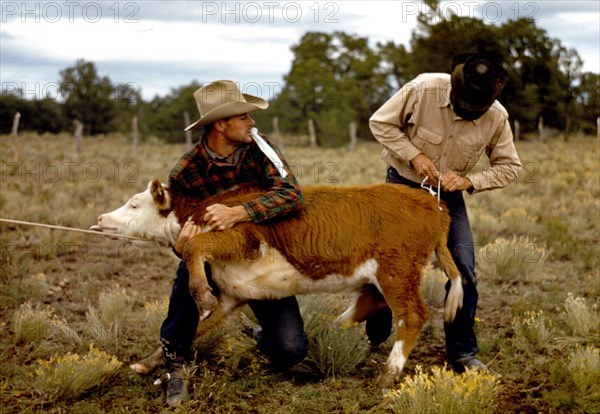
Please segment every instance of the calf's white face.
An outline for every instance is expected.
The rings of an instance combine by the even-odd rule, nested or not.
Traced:
[[[160,245],[174,246],[181,228],[175,215],[170,209],[170,197],[164,186],[157,180],[150,182],[146,191],[136,194],[129,199],[125,205],[111,212],[100,215],[97,220],[97,225],[92,226],[91,230],[146,238]]]

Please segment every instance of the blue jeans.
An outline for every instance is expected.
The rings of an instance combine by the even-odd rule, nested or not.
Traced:
[[[448,240],[448,246],[457,267],[461,274],[464,291],[463,307],[459,310],[453,322],[444,324],[447,356],[449,361],[456,366],[458,361],[472,357],[479,351],[474,330],[474,323],[478,299],[477,284],[475,272],[475,265],[474,244],[466,207],[461,191],[449,192],[442,191],[441,198],[446,204],[449,210],[451,218]],[[367,321],[367,334],[371,337],[368,332],[379,332],[373,334],[378,343],[384,342],[380,338],[389,336],[391,329],[391,312],[387,309]],[[411,181],[399,175],[395,169],[390,167],[387,172],[386,182],[406,185],[415,188],[420,188],[420,184]],[[446,283],[446,294],[449,292],[450,282]],[[385,328],[389,332],[385,335]]]
[[[289,366],[301,361],[307,354],[308,344],[300,311],[295,296],[277,300],[251,301],[249,305],[260,323],[262,330],[258,344],[258,349],[266,355],[274,365],[283,366]],[[167,317],[161,327],[161,340],[167,352],[188,359],[190,350],[199,320],[199,314],[196,304],[189,291],[189,274],[185,262],[181,261],[177,271],[170,299]],[[205,269],[210,282],[210,267],[206,264]]]

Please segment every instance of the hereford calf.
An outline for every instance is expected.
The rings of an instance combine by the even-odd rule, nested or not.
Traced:
[[[327,187],[307,187],[303,189],[305,200],[304,210],[295,215],[261,224],[245,222],[223,231],[206,230],[185,243],[182,253],[190,272],[190,290],[197,303],[202,316],[197,332],[199,337],[215,326],[230,312],[251,300],[277,299],[298,294],[353,291],[357,293],[354,303],[340,318],[360,323],[386,306],[391,308],[396,328],[396,340],[387,362],[382,384],[389,387],[399,375],[427,317],[427,309],[420,291],[421,271],[433,250],[452,283],[444,312],[444,319],[451,322],[462,303],[463,290],[460,275],[447,248],[447,237],[450,220],[447,209],[439,210],[437,200],[424,191],[393,184],[339,188]],[[166,245],[173,245],[184,222],[190,217],[202,227],[206,206],[217,203],[233,206],[259,197],[261,193],[251,189],[239,189],[210,199],[173,198],[166,187],[156,180],[150,183],[146,191],[135,195],[121,208],[100,216],[94,229],[147,238]],[[158,349],[153,356],[131,367],[138,372],[147,373],[160,363],[162,353]],[[215,290],[211,293],[204,269],[204,262],[210,263]],[[214,304],[209,298],[216,297]]]

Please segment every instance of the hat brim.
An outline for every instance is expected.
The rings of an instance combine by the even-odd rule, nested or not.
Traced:
[[[242,94],[246,102],[233,102],[225,103],[214,108],[205,114],[199,119],[185,128],[184,131],[192,130],[227,117],[235,116],[266,109],[269,105],[269,103],[261,98],[252,95]]]

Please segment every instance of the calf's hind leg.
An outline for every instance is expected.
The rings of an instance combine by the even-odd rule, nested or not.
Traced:
[[[383,293],[387,303],[392,311],[394,323],[396,328],[396,339],[386,364],[386,369],[381,379],[381,387],[386,388],[391,388],[402,372],[409,355],[415,344],[421,330],[428,317],[428,311],[420,291],[420,271],[414,266],[409,273],[394,273],[398,275],[387,280],[393,280],[397,278],[403,278],[398,283],[393,285],[389,283],[382,285]]]

